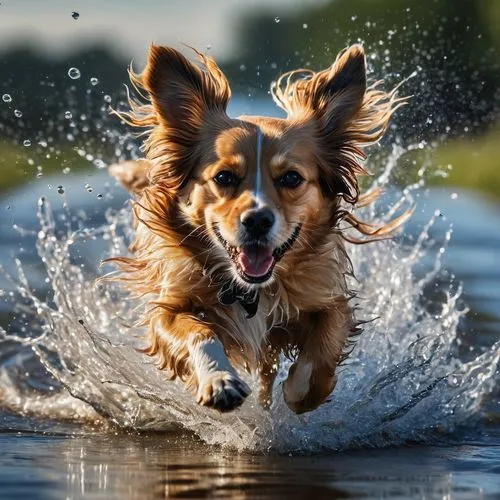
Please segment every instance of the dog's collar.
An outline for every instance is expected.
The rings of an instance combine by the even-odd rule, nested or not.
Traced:
[[[224,283],[218,292],[218,299],[221,304],[226,305],[231,305],[238,300],[247,313],[247,318],[253,318],[258,311],[259,297],[260,294],[258,290],[250,291],[243,288],[233,281]]]

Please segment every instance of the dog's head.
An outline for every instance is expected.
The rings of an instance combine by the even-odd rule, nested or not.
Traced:
[[[341,201],[354,204],[359,194],[357,175],[362,173],[363,147],[378,140],[384,132],[393,109],[394,96],[372,88],[367,89],[365,57],[361,46],[355,45],[341,53],[331,68],[320,72],[298,71],[284,75],[273,89],[274,101],[287,112],[287,119],[244,116],[234,120],[225,113],[231,94],[227,80],[213,60],[200,54],[201,64],[197,66],[171,48],[151,46],[147,67],[142,74],[132,78],[149,94],[150,104],[135,107],[135,113],[128,115],[136,125],[153,126],[146,143],[148,158],[153,165],[149,174],[151,187],[160,186],[172,193],[187,235],[207,244],[210,253],[244,285],[261,285],[271,282],[277,262],[305,250],[311,252],[334,228],[342,212]]]

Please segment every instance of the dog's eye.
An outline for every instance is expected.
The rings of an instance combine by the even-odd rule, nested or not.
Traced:
[[[294,171],[287,171],[283,176],[279,178],[277,183],[280,187],[292,189],[297,188],[305,180],[298,172]]]
[[[216,174],[213,179],[216,183],[220,185],[220,186],[227,187],[235,185],[239,182],[239,178],[232,172],[228,170],[223,170]]]

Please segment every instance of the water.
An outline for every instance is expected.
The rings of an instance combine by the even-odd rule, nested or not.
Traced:
[[[71,79],[75,80],[80,78],[81,76],[80,70],[77,68],[73,67],[68,70],[68,75]]]
[[[103,172],[41,180],[3,199],[4,221],[0,230],[0,257],[5,271],[1,280],[4,320],[10,326],[0,337],[0,424],[3,455],[0,471],[0,491],[11,497],[20,495],[118,497],[166,494],[186,496],[302,496],[312,492],[319,497],[368,495],[401,498],[483,498],[500,494],[500,445],[498,391],[500,276],[497,266],[500,231],[497,224],[500,207],[465,192],[456,195],[445,190],[426,190],[422,180],[402,190],[393,186],[392,173],[405,149],[395,147],[376,183],[388,189],[380,206],[364,210],[369,218],[389,210],[389,216],[416,202],[418,207],[402,238],[350,248],[358,281],[353,283],[362,315],[368,321],[348,361],[339,372],[339,382],[330,403],[307,415],[292,415],[282,400],[280,383],[286,375],[286,364],[274,389],[275,402],[269,412],[261,409],[252,395],[237,412],[221,415],[196,406],[180,384],[168,382],[149,359],[136,352],[141,332],[131,327],[140,312],[117,288],[95,284],[95,278],[110,269],[97,270],[99,260],[110,255],[123,255],[131,236],[130,215],[125,196]]]
[[[69,439],[64,436],[52,436],[4,434],[0,436],[0,448],[7,451],[0,456],[0,483],[11,498],[87,498],[102,499],[125,498],[136,499],[166,497],[199,498],[380,498],[403,499],[411,498],[468,500],[494,498],[498,490],[498,460],[486,448],[474,444],[447,448],[408,448],[298,457],[234,454],[207,447],[189,436],[168,435],[156,436],[107,435],[98,439],[86,436]],[[496,461],[497,466],[481,467],[480,463]]]

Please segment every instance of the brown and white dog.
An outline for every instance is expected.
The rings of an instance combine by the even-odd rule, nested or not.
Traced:
[[[313,410],[325,401],[336,385],[336,369],[345,354],[345,346],[357,325],[348,301],[352,296],[344,277],[352,272],[344,241],[355,241],[338,227],[342,221],[374,239],[389,235],[407,215],[379,229],[358,220],[351,210],[360,200],[357,176],[366,173],[362,166],[365,147],[380,140],[393,113],[404,100],[367,84],[365,54],[357,44],[341,52],[332,66],[324,71],[299,70],[282,75],[271,90],[275,101],[288,114],[286,119],[252,116],[231,118],[225,113],[230,97],[229,83],[213,59],[198,53],[199,63],[195,65],[171,47],[151,46],[147,66],[141,75],[130,72],[132,82],[143,100],[130,99],[131,111],[118,113],[125,122],[145,129],[145,160],[112,166],[111,171],[135,196],[136,238],[130,249],[132,256],[111,259],[121,269],[121,278],[133,293],[151,298],[142,323],[148,327],[149,355],[155,355],[171,378],[180,378],[199,403],[225,412],[240,406],[251,391],[236,369],[260,373],[260,403],[268,405],[282,352],[294,359],[283,387],[285,403],[296,413]]]

